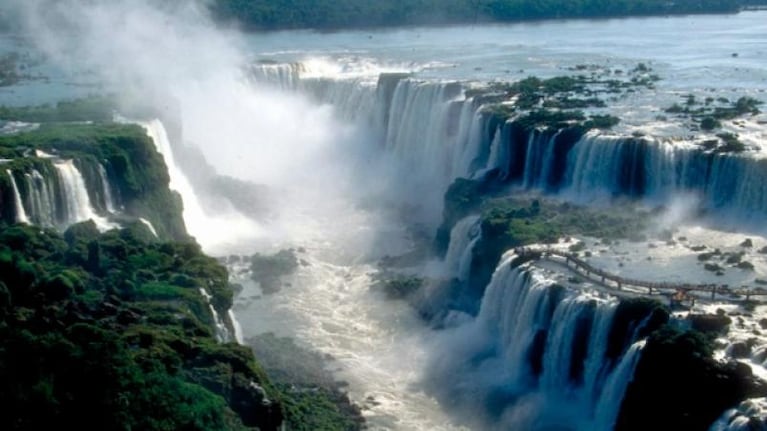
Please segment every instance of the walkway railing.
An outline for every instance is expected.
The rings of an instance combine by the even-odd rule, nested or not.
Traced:
[[[603,270],[594,266],[578,257],[575,253],[567,252],[547,247],[517,247],[514,252],[519,256],[526,257],[551,259],[551,257],[556,256],[563,259],[566,266],[590,279],[601,282],[604,286],[613,287],[618,290],[622,290],[627,287],[646,289],[648,295],[662,294],[672,290],[678,294],[685,295],[691,292],[701,292],[709,294],[712,300],[718,295],[724,296],[720,299],[736,299],[736,297],[744,297],[748,301],[752,297],[767,296],[767,289],[759,288],[732,288],[726,285],[677,283],[665,282],[655,282],[624,277]],[[615,286],[610,286],[610,282]]]

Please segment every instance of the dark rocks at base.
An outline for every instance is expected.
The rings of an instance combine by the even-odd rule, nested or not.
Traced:
[[[651,429],[688,430],[706,430],[725,411],[746,399],[767,395],[767,384],[754,377],[749,366],[736,362],[721,363],[712,359],[713,345],[703,334],[695,331],[683,331],[667,324],[649,337],[635,372],[634,377],[626,392],[616,426],[615,431],[635,431]]]
[[[645,298],[632,298],[623,300],[618,304],[609,337],[606,356],[614,360],[628,348],[627,344],[633,339],[639,339],[646,336],[668,322],[669,318],[669,310],[656,300]]]
[[[722,334],[726,333],[729,326],[732,322],[732,319],[726,316],[718,314],[692,314],[688,316],[692,329],[703,333]]]
[[[425,280],[421,277],[411,276],[386,271],[378,273],[374,276],[374,282],[371,287],[371,289],[382,291],[387,298],[392,300],[396,299],[400,300],[407,299],[416,293],[424,284]]]
[[[251,278],[255,281],[259,283],[264,294],[273,294],[278,292],[282,285],[282,278],[292,274],[299,268],[299,261],[293,249],[286,249],[271,255],[254,254],[251,258],[251,263],[250,268],[252,272]]]

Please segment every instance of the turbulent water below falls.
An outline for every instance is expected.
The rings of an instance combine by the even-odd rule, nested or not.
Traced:
[[[322,214],[315,208],[294,208],[289,223],[297,227],[296,238],[280,243],[277,248],[294,247],[302,263],[294,276],[288,277],[279,292],[264,296],[254,282],[236,266],[231,268],[235,281],[244,285],[245,289],[237,298],[234,309],[245,339],[267,332],[294,338],[298,345],[332,357],[327,364],[340,381],[347,381],[350,398],[362,407],[370,430],[423,430],[450,431],[463,429],[454,423],[431,396],[425,393],[421,381],[430,351],[432,333],[405,302],[385,300],[383,293],[371,289],[375,260],[387,254],[397,254],[407,250],[408,244],[404,227],[385,222],[380,215],[358,208],[350,202],[335,202],[332,214]],[[345,211],[336,213],[339,205],[345,207]]]

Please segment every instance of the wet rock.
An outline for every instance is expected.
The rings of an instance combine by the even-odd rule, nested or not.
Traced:
[[[728,350],[728,354],[732,357],[736,359],[744,359],[750,357],[751,353],[751,347],[745,342],[738,342],[731,345]]]
[[[732,323],[732,319],[724,315],[700,314],[693,314],[688,317],[691,323],[692,328],[695,330],[706,333],[725,333],[728,326]]]

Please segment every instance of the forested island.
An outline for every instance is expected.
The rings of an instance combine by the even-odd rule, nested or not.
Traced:
[[[260,0],[216,0],[212,5],[213,12],[220,20],[237,22],[247,30],[270,30],[308,28],[324,30],[332,30],[346,28],[358,28],[491,22],[512,22],[568,18],[602,18],[611,17],[718,13],[735,13],[745,8],[767,4],[764,0],[684,0],[671,2],[663,0],[621,0],[617,1],[591,0],[574,1],[564,0],[527,1],[521,0],[400,0],[383,2],[371,0],[288,0],[282,1]]]

